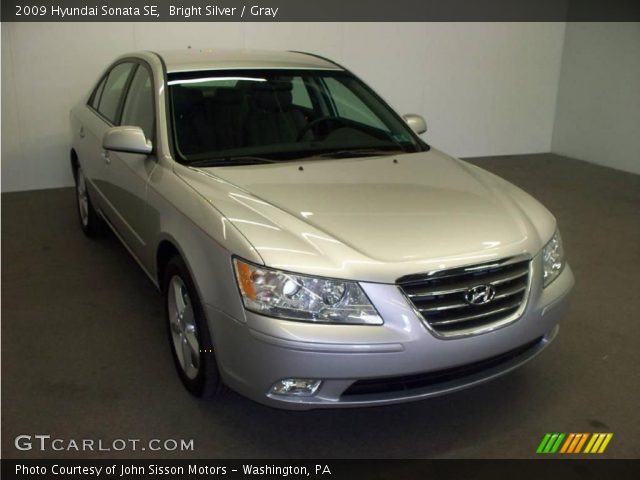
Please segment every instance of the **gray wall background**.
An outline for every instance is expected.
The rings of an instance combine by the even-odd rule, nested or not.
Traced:
[[[554,131],[552,141],[552,148],[554,152],[615,168],[640,174],[640,23],[567,23]]]

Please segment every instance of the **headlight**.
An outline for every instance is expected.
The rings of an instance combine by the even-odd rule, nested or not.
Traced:
[[[358,284],[354,282],[298,275],[249,264],[238,259],[234,259],[236,277],[245,308],[254,312],[279,318],[292,320],[323,323],[380,325],[383,321]]]
[[[562,271],[565,264],[564,257],[564,253],[561,236],[558,230],[556,230],[555,234],[543,249],[543,283],[544,287],[550,284]]]

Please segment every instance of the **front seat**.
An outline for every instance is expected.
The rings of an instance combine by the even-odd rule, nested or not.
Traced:
[[[247,144],[253,146],[295,142],[299,133],[305,125],[306,121],[303,113],[292,105],[292,84],[281,82],[265,82],[252,86],[251,97],[251,108],[247,116],[245,126]]]

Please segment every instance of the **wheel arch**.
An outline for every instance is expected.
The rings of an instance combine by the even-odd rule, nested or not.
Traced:
[[[156,262],[156,277],[157,285],[161,291],[164,287],[163,282],[167,264],[175,256],[180,256],[189,270],[191,270],[185,257],[181,251],[177,246],[175,241],[173,239],[165,238],[158,243],[155,256]]]
[[[77,174],[77,170],[79,167],[79,160],[76,150],[75,152],[75,148],[71,148],[70,151],[69,155],[70,159],[70,163],[74,179],[75,181]]]
[[[190,276],[194,283],[199,294],[201,294],[198,279],[197,273],[192,266],[192,260],[185,252],[178,241],[172,236],[167,234],[163,234],[156,248],[155,261],[155,277],[159,290],[163,290],[164,287],[163,282],[167,264],[175,256],[180,257],[186,266]],[[201,295],[201,300],[203,299]]]

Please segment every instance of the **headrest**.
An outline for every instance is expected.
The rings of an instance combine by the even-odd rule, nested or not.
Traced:
[[[269,111],[287,110],[292,105],[292,84],[283,82],[261,82],[254,86],[252,96],[255,104],[258,108]]]

